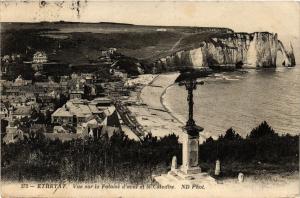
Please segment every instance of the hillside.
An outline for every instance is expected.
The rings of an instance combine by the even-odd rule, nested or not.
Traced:
[[[25,55],[27,60],[31,60],[32,54],[39,50],[45,51],[49,55],[49,59],[59,62],[71,64],[87,64],[97,62],[101,54],[101,50],[105,50],[109,48],[117,48],[118,53],[130,58],[134,63],[140,63],[147,71],[151,71],[154,67],[160,71],[168,70],[183,65],[197,67],[243,66],[258,67],[274,67],[277,65],[294,66],[295,63],[293,51],[287,50],[283,46],[281,41],[277,38],[277,34],[272,34],[267,32],[249,33],[236,33],[232,30],[227,28],[203,27],[159,26],[145,26],[128,24],[112,23],[86,23],[64,22],[42,22],[40,23],[1,23],[1,36],[2,56],[8,54],[19,53]],[[277,58],[278,51],[281,52],[281,59]]]
[[[108,23],[92,23],[46,22],[40,23],[1,23],[1,34],[2,54],[25,53],[26,49],[38,50],[42,50],[51,54],[54,50],[57,51],[55,56],[57,60],[70,63],[86,62],[89,59],[93,59],[99,56],[100,50],[106,49],[110,47],[117,48],[119,52],[125,55],[141,60],[155,59],[177,49],[176,46],[180,44],[180,40],[194,34],[219,33],[227,33],[234,32],[230,29],[224,28],[196,27],[177,27],[171,26],[167,27],[157,26],[140,26],[128,24]]]

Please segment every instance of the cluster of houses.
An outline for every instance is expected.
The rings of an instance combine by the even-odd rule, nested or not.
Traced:
[[[52,139],[58,138],[63,141],[65,140],[87,136],[97,138],[107,134],[109,138],[116,132],[120,130],[120,126],[119,117],[115,108],[110,99],[106,98],[97,98],[91,101],[83,99],[72,99],[67,101],[66,104],[59,108],[51,114],[51,126],[44,123],[42,124],[31,124],[29,128],[16,125],[13,121],[17,119],[20,120],[20,117],[9,117],[9,123],[6,129],[6,133],[3,139],[4,142],[8,143],[15,142],[29,135],[29,132],[39,132]],[[26,116],[30,117],[31,115],[27,111]],[[1,111],[3,106],[1,102]],[[25,111],[21,114],[25,115]]]
[[[73,129],[72,133],[80,134],[84,133],[85,134],[93,137],[97,137],[101,135],[106,130],[110,129],[110,131],[116,131],[120,128],[119,119],[116,110],[110,99],[106,98],[97,98],[91,101],[76,98],[70,100],[62,107],[57,109],[51,116],[51,121],[54,125],[54,133],[58,133],[65,132],[66,128]]]
[[[1,80],[1,103],[0,118],[9,122],[9,124],[6,129],[6,136],[2,139],[8,143],[16,141],[23,138],[26,133],[21,127],[14,124],[16,120],[23,120],[28,117],[32,122],[32,112],[39,112],[45,116],[50,115],[51,123],[42,123],[44,126],[43,132],[47,135],[49,133],[55,133],[48,136],[61,138],[60,133],[71,134],[79,134],[85,136],[90,136],[97,137],[101,134],[107,133],[111,134],[120,129],[119,120],[114,106],[111,99],[106,97],[97,97],[99,94],[93,85],[94,77],[90,74],[74,75],[70,77],[63,76],[58,84],[52,81],[44,82],[38,82],[32,83],[31,81],[25,80],[20,75],[14,82]],[[57,108],[57,104],[64,98],[69,99],[61,107]],[[85,98],[95,98],[91,100],[83,99]],[[51,124],[52,128],[47,127]],[[30,124],[36,125],[35,122]],[[56,132],[57,136],[54,135]]]
[[[111,134],[120,129],[119,119],[111,99],[106,97],[96,97],[96,89],[88,89],[92,92],[86,93],[85,88],[86,82],[90,80],[89,74],[68,79],[63,78],[62,83],[49,82],[45,83],[31,83],[24,80],[22,81],[20,76],[13,82],[1,82],[1,104],[0,115],[1,119],[8,121],[8,125],[6,128],[6,136],[2,139],[7,143],[14,142],[23,138],[28,131],[24,130],[20,125],[18,126],[15,121],[30,120],[31,124],[30,128],[36,124],[32,117],[33,112],[38,112],[45,116],[50,115],[50,123],[41,123],[44,127],[42,131],[47,137],[48,132],[52,138],[60,138],[60,133],[71,134],[76,134],[86,136],[98,137],[102,134],[107,133]],[[62,97],[69,98],[62,106],[57,108],[57,103]],[[88,95],[93,95],[95,99],[91,100],[84,99]],[[62,96],[67,92],[67,96]],[[84,76],[87,78],[85,81]]]
[[[99,77],[93,72],[86,72],[82,71],[74,73],[63,75],[52,76],[45,73],[45,68],[53,66],[48,56],[45,52],[39,51],[33,54],[32,61],[23,61],[24,67],[30,65],[35,77],[45,76],[46,78],[42,80],[38,80],[25,78],[21,75],[17,76],[14,80],[0,80],[0,90],[1,98],[0,119],[9,122],[6,131],[1,131],[1,135],[5,134],[3,140],[7,143],[14,142],[22,139],[31,132],[42,132],[46,137],[53,138],[58,138],[63,140],[86,136],[98,137],[104,134],[112,135],[116,131],[120,130],[120,117],[117,112],[112,100],[121,96],[125,97],[129,95],[129,89],[123,84],[127,79],[127,73],[111,66],[110,74],[112,81],[99,81]],[[116,54],[117,48],[111,48],[101,51],[101,57],[107,61],[111,61],[111,57]],[[1,62],[9,64],[21,57],[21,56],[10,57],[6,56],[1,58]],[[42,121],[34,117],[39,117],[41,116],[45,117]],[[24,127],[24,122],[29,122],[30,126]],[[58,69],[62,70],[62,66]]]

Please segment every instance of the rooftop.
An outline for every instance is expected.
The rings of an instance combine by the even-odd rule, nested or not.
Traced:
[[[75,115],[78,117],[88,117],[94,114],[98,114],[103,113],[106,115],[111,115],[115,109],[114,106],[101,106],[101,101],[99,97],[97,100],[90,101],[82,99],[74,99],[67,101],[67,103],[62,107],[56,110],[52,115],[52,116],[69,117]],[[104,101],[108,101],[108,99],[104,97]]]
[[[73,115],[63,107],[59,108],[52,114],[52,116],[61,117],[72,117]]]
[[[30,115],[32,111],[31,107],[29,106],[21,106],[17,108],[12,114],[17,115]]]

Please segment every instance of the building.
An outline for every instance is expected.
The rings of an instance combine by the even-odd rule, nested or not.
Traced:
[[[38,87],[42,88],[47,91],[49,92],[54,91],[58,91],[62,89],[62,86],[58,83],[51,81],[47,81],[49,82],[35,82],[35,86]]]
[[[96,124],[97,128],[98,126],[109,125],[119,127],[117,122],[115,124],[110,120],[114,119],[111,117],[117,116],[115,108],[110,100],[106,98],[98,98],[92,101],[80,99],[74,99],[70,100],[62,107],[57,109],[51,116],[51,120],[53,124],[57,124],[63,126],[71,126],[76,128],[76,133],[81,133],[86,130],[88,130],[89,124]]]
[[[15,79],[14,84],[16,86],[22,86],[30,84],[32,84],[32,81],[30,80],[24,80],[22,76],[20,75]]]
[[[109,59],[110,59],[110,55],[108,51],[104,50],[102,51],[101,52],[101,56],[106,58]]]
[[[116,48],[109,48],[108,51],[112,56],[117,50]]]
[[[26,135],[25,136],[24,131],[16,126],[12,126],[10,125],[8,126],[7,126],[6,130],[6,134],[3,138],[3,142],[7,143],[5,144],[14,143],[20,140],[23,140]]]
[[[118,50],[115,48],[110,48],[107,50],[102,50],[101,53],[102,57],[104,57],[108,59],[110,59],[110,56],[116,54],[114,53]]]
[[[128,76],[128,75],[125,70],[113,69],[110,70],[110,71],[113,76],[120,78],[124,80],[127,80]]]
[[[76,84],[75,88],[73,85],[70,89],[70,99],[82,99],[82,98],[84,94],[84,85],[81,83],[76,83]]]
[[[36,63],[46,63],[48,60],[47,54],[46,53],[41,51],[37,51],[33,56],[33,61],[31,62]]]
[[[42,71],[43,69],[43,64],[48,62],[48,58],[46,53],[44,52],[38,51],[33,55],[32,66],[33,70],[36,71]]]
[[[103,108],[98,108],[97,104],[93,103],[93,102],[81,99],[72,99],[67,102],[64,106],[56,110],[52,115],[52,121],[53,123],[57,123],[63,125],[63,124],[68,125],[78,126],[85,122],[86,122],[94,115],[98,115],[96,116],[104,117],[100,114],[103,114]]]
[[[5,95],[1,96],[1,101],[9,104],[9,106],[17,107],[22,106],[28,106],[35,107],[36,105],[36,98],[34,94],[28,93],[23,96],[15,96]]]
[[[84,96],[84,91],[82,90],[71,90],[70,93],[70,99],[82,99],[83,94]]]
[[[8,118],[10,114],[9,113],[9,104],[10,103],[6,102],[1,101],[0,106],[0,118]]]
[[[41,94],[37,99],[38,105],[40,112],[44,114],[45,115],[47,115],[48,112],[52,113],[55,109],[55,107],[56,95],[52,95],[51,93],[44,93],[46,94]]]
[[[129,90],[124,85],[125,83],[121,81],[116,81],[118,82],[114,82],[102,83],[101,85],[103,88],[105,92],[105,94],[112,98],[123,96],[128,96],[129,94]]]
[[[96,77],[94,74],[90,73],[82,73],[81,76],[85,81],[87,84],[91,84],[95,81]]]
[[[30,118],[30,117],[32,113],[32,109],[33,111],[32,107],[28,106],[21,106],[16,108],[14,108],[11,112],[10,110],[10,115],[13,120],[15,119],[19,119],[26,118],[24,117]]]
[[[53,82],[37,82],[34,84],[25,84],[7,83],[3,84],[2,96],[2,100],[8,101],[15,106],[34,105],[36,104],[34,103],[40,103],[49,104],[53,103],[54,99],[58,98],[61,96],[62,92],[66,92],[67,88],[62,87],[60,84]]]
[[[12,61],[11,56],[9,55],[3,55],[5,56],[1,57],[1,62],[6,63],[8,63]]]

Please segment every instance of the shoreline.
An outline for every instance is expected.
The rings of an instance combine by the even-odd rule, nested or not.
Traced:
[[[166,102],[165,95],[167,92],[167,90],[173,86],[174,86],[175,83],[171,84],[163,91],[163,92],[160,97],[161,104],[166,110],[170,115],[171,116],[175,119],[180,123],[183,125],[185,124],[185,123],[175,116],[172,112],[167,106]]]
[[[171,73],[166,73],[154,75],[143,75],[139,78],[144,79],[143,84],[137,84],[137,90],[132,92],[130,100],[135,102],[135,104],[128,107],[140,125],[149,133],[151,132],[153,136],[162,137],[169,135],[173,133],[179,137],[179,142],[181,142],[183,133],[183,129],[185,122],[181,118],[177,116],[169,109],[167,100],[166,100],[165,96],[169,88],[175,85],[175,80],[178,76],[180,72],[169,72]],[[207,134],[200,133],[199,141],[202,142],[207,138]],[[139,83],[140,81],[138,78],[137,80]]]
[[[167,73],[155,75],[155,77],[149,77],[151,80],[148,79],[148,82],[143,82],[146,84],[139,85],[139,89],[133,92],[133,96],[129,98],[134,101],[138,104],[128,106],[129,109],[137,119],[138,123],[142,125],[147,132],[151,132],[153,136],[162,137],[173,133],[178,136],[180,141],[182,133],[183,122],[181,121],[175,116],[172,113],[167,107],[164,100],[164,96],[168,88],[175,84],[173,83],[179,74],[179,72],[173,72],[171,73]],[[143,105],[136,105],[141,104]]]
[[[171,72],[169,73],[165,73],[156,75],[150,82],[142,87],[137,93],[139,101],[140,102],[145,105],[146,108],[148,108],[150,115],[142,115],[136,112],[136,116],[139,121],[138,117],[143,116],[141,117],[149,119],[154,111],[160,111],[165,113],[159,113],[156,119],[160,119],[165,121],[169,121],[169,123],[162,123],[160,127],[162,130],[171,129],[167,132],[162,132],[161,134],[155,130],[153,130],[155,134],[154,135],[158,137],[162,137],[169,134],[173,133],[179,137],[179,142],[181,142],[181,137],[184,133],[182,132],[185,122],[173,113],[169,107],[168,103],[165,97],[169,88],[173,87],[175,84],[175,80],[178,76],[180,72]],[[153,104],[152,101],[154,96],[148,94],[149,89],[151,93],[155,92],[157,93],[153,95],[159,95],[159,102],[158,100],[155,102],[160,104]],[[152,126],[147,123],[143,122],[143,118],[139,123],[153,133],[151,129]],[[201,143],[207,138],[207,134],[200,133],[199,139]],[[176,125],[179,129],[174,132],[174,127],[169,127],[173,126],[176,121]],[[170,126],[165,126],[166,124],[170,125]],[[152,127],[157,127],[156,125]]]
[[[156,78],[160,76],[160,74],[158,74],[147,84],[143,85],[141,89],[137,92],[137,99],[142,102],[143,102],[142,98],[141,97],[141,93],[143,89],[147,86],[150,86],[156,79]]]

